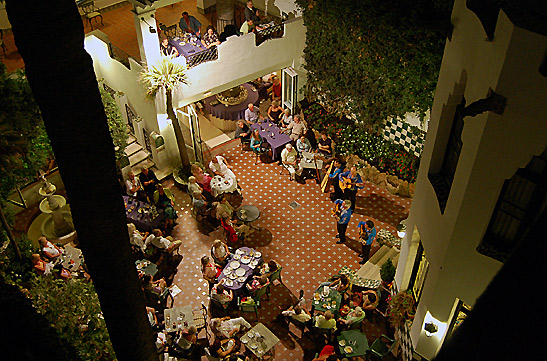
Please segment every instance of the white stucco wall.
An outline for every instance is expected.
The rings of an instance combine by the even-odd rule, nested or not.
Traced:
[[[448,322],[456,297],[472,306],[500,267],[501,263],[478,253],[476,249],[486,230],[504,180],[511,177],[517,169],[526,166],[532,156],[540,154],[547,147],[547,100],[547,80],[538,72],[547,43],[547,38],[515,27],[501,10],[499,17],[494,40],[485,42],[485,34],[478,18],[466,8],[464,0],[455,1],[452,22],[455,26],[451,42],[447,41],[417,182],[415,194],[407,223],[408,232],[402,247],[396,280],[401,289],[406,289],[414,260],[415,251],[410,253],[412,230],[417,227],[427,258],[430,263],[427,277],[411,332],[414,348],[420,354],[430,359],[435,355],[443,340],[443,333],[426,338],[423,328],[423,321],[427,311],[441,322]],[[472,117],[466,117],[462,137],[463,145],[453,183],[444,214],[441,215],[435,192],[428,179],[428,172],[442,161],[447,137],[446,112],[460,101],[450,96],[459,82],[468,105],[486,96],[490,88],[508,99],[503,115],[488,112]]]

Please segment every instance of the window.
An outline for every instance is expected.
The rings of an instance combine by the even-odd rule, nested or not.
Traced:
[[[465,99],[463,98],[461,103],[456,108],[453,120],[442,163],[439,171],[434,173],[430,173],[429,176],[430,181],[436,193],[441,211],[443,214],[447,201],[454,178],[459,158],[463,144],[461,137],[464,125],[463,116],[462,112],[465,107]]]
[[[526,234],[528,230],[535,222],[536,215],[540,213],[547,205],[547,149],[542,155],[533,157],[529,164],[524,168],[519,169],[511,178],[505,181],[485,235],[477,249],[480,253],[504,262],[518,243]]]
[[[420,240],[417,252],[409,284],[409,288],[414,296],[416,303],[418,303],[420,298],[424,283],[425,283],[426,276],[429,264],[425,255],[424,249],[422,244]]]

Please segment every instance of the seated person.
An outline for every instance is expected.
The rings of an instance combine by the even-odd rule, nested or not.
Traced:
[[[207,48],[209,48],[213,46],[217,46],[221,44],[219,37],[213,26],[209,25],[206,29],[206,32],[203,37],[203,42]]]
[[[190,15],[186,11],[182,13],[182,16],[179,22],[180,29],[184,32],[190,33],[191,34],[199,38],[201,38],[201,24],[195,17]]]
[[[279,105],[279,101],[275,100],[273,100],[268,110],[267,114],[270,121],[276,124],[280,122],[282,114],[284,114],[283,112],[283,108]]]
[[[251,150],[257,153],[259,153],[263,151],[262,145],[263,141],[261,136],[259,135],[259,131],[260,130],[256,129],[252,132],[250,139],[250,146]]]
[[[129,223],[127,224],[130,242],[133,245],[137,247],[141,250],[145,250],[146,247],[144,243],[144,239],[148,236],[148,233],[142,233],[136,229],[136,227],[133,223]]]
[[[362,309],[366,311],[372,311],[378,306],[379,302],[379,298],[377,294],[374,290],[372,290],[362,291],[363,299]]]
[[[339,323],[343,326],[350,326],[363,320],[365,316],[365,312],[363,311],[361,307],[356,307],[354,310],[350,311],[346,317],[347,318],[340,318],[338,319]]]
[[[145,241],[145,245],[147,248],[150,244],[161,250],[165,250],[169,253],[174,251],[178,249],[181,245],[183,241],[173,241],[171,236],[163,237],[162,231],[158,229],[154,229],[151,235],[148,236]]]
[[[301,135],[301,137],[297,140],[296,144],[296,148],[300,156],[301,154],[302,156],[302,152],[311,152],[312,148],[312,147],[309,141],[305,136],[306,135]]]
[[[351,283],[346,275],[341,275],[337,280],[333,281],[330,285],[330,287],[335,287],[338,292],[343,295],[343,300],[347,300],[351,294]]]
[[[168,39],[164,37],[163,37],[161,41],[160,47],[160,51],[163,56],[170,56],[177,57],[179,54],[178,49],[171,44],[170,44]]]
[[[223,194],[218,202],[213,202],[213,204],[212,204],[215,209],[216,215],[215,215],[217,219],[221,219],[223,216],[227,216],[230,220],[231,219],[233,215],[234,209],[229,202],[225,194]]]
[[[141,281],[143,290],[145,290],[153,292],[159,295],[161,295],[163,292],[167,287],[165,279],[162,278],[158,280],[154,281],[152,281],[152,276],[146,274],[142,276]]]
[[[227,245],[223,242],[218,239],[213,242],[213,243],[211,251],[213,257],[216,263],[222,266],[226,266],[229,256],[230,256],[230,252]]]
[[[38,242],[40,246],[42,254],[49,260],[54,260],[58,258],[62,254],[63,250],[58,246],[47,240],[47,238],[42,236],[38,240]]]
[[[133,172],[129,171],[127,175],[126,186],[126,191],[127,195],[135,198],[139,200],[146,200],[146,196],[144,192],[144,189],[141,184],[139,178],[135,177]]]
[[[229,355],[236,350],[236,340],[232,338],[226,339],[221,340],[219,337],[215,337],[214,341],[209,347],[209,351],[212,357],[216,357],[222,359],[226,358]]]
[[[311,320],[311,316],[307,310],[297,305],[298,306],[292,306],[288,309],[280,313],[284,316],[289,317],[292,319],[302,323],[307,323]]]
[[[334,316],[330,310],[328,310],[323,314],[325,315],[319,315],[315,317],[315,324],[314,322],[315,327],[319,328],[328,329],[333,328],[331,329],[336,329],[336,320]]]
[[[326,345],[322,350],[318,357],[313,359],[312,361],[313,361],[338,360],[335,354],[335,350],[333,346],[331,345]],[[334,358],[330,357],[334,355]]]
[[[147,315],[151,326],[153,327],[157,325],[158,325],[158,320],[157,318],[155,309],[151,307],[147,306],[146,307]]]
[[[192,325],[185,329],[177,331],[176,335],[174,338],[173,347],[175,351],[174,355],[182,356],[189,355],[195,349],[195,345],[197,345],[197,328]]]
[[[204,173],[202,168],[197,164],[193,164],[191,167],[191,171],[196,180],[197,184],[202,188],[202,193],[207,200],[213,200],[214,198],[212,194],[212,190],[210,184],[212,178],[206,173]]]
[[[296,175],[300,176],[302,172],[302,169],[297,161],[297,157],[298,153],[289,142],[285,147],[281,153],[281,160],[284,167],[287,168],[290,174],[290,179],[294,182],[296,179]]]
[[[259,276],[254,276],[252,281],[253,282],[247,283],[246,287],[250,292],[254,292],[269,285],[269,280],[267,276],[263,275]]]
[[[264,118],[261,116],[258,107],[255,107],[253,103],[249,103],[247,108],[244,113],[245,119],[248,125],[251,125],[258,122],[259,120],[263,121]]]
[[[216,282],[217,277],[219,276],[222,271],[222,267],[212,262],[208,256],[203,256],[201,259],[201,270],[203,278],[208,282],[209,286],[209,291],[210,293]]]
[[[223,284],[224,279],[219,283],[218,283],[214,286],[213,287],[211,291],[211,298],[223,304],[230,303],[233,299],[233,294],[232,290],[226,289]]]
[[[281,128],[287,128],[290,123],[291,123],[293,119],[290,109],[285,109],[283,114],[281,118],[280,124]]]
[[[240,331],[246,330],[251,328],[251,325],[242,317],[232,319],[228,316],[221,318],[215,318],[211,320],[211,328],[216,336],[227,338],[231,338]]]
[[[290,130],[290,135],[289,135],[292,141],[297,141],[301,136],[306,134],[307,130],[307,129],[305,125],[303,121],[302,123],[300,116],[298,115],[294,115],[293,120],[287,127],[287,130]]]
[[[243,22],[240,28],[240,34],[247,34],[251,32],[255,32],[258,31],[263,30],[263,27],[260,27],[255,24],[253,20],[248,20],[244,22]]]
[[[224,157],[217,155],[212,158],[209,164],[209,167],[212,173],[212,174],[221,176],[224,178],[231,178],[234,180],[236,179],[235,175],[231,169],[232,167]]]
[[[65,281],[71,278],[71,273],[59,264],[55,266],[51,263],[46,262],[41,258],[39,254],[32,254],[31,259],[32,264],[34,269],[39,275],[43,275],[54,274],[58,278],[65,280]]]
[[[160,208],[164,210],[165,220],[165,227],[172,228],[174,224],[178,217],[176,212],[174,208],[175,202],[174,203],[175,198],[169,189],[164,188],[161,184],[157,184],[157,189],[154,193],[153,197],[155,202]]]
[[[317,151],[322,154],[326,156],[331,156],[332,154],[332,140],[327,136],[327,132],[323,130],[321,133],[321,137],[318,141],[318,147]]]
[[[275,272],[280,268],[280,266],[275,260],[271,260],[267,263],[264,263],[261,267],[259,272],[260,272],[261,275],[264,275],[268,277]]]
[[[243,354],[237,353],[239,354],[230,354],[226,361],[250,361],[250,358],[247,356]]]
[[[238,225],[237,222],[231,220],[227,213],[221,213],[220,216],[221,224],[224,229],[226,233],[227,241],[228,244],[232,244],[236,242],[240,238],[246,240],[253,231],[249,226],[243,223]]]
[[[235,139],[239,138],[242,141],[250,139],[251,133],[251,131],[248,125],[243,120],[239,120],[237,123],[237,127],[235,131]]]

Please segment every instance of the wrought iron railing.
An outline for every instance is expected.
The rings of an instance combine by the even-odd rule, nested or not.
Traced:
[[[255,33],[255,42],[256,46],[258,46],[266,41],[271,39],[282,38],[284,34],[284,23],[283,23],[275,25],[271,26],[270,26],[262,30]]]
[[[128,54],[124,52],[124,51],[110,43],[108,43],[108,48],[109,54],[111,58],[118,61],[123,64],[123,65],[129,69],[130,69],[130,65],[129,58],[133,58]],[[134,58],[132,59],[136,61]]]
[[[191,55],[186,58],[187,66],[189,69],[203,63],[210,61],[218,60],[218,50],[216,46],[213,46],[207,49]]]

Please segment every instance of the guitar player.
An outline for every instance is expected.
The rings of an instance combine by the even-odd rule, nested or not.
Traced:
[[[344,172],[339,175],[339,183],[340,187],[343,191],[343,199],[349,199],[351,202],[351,211],[353,212],[355,211],[356,195],[359,190],[364,188],[364,184],[361,177],[357,172],[356,166],[352,166],[349,171]]]

